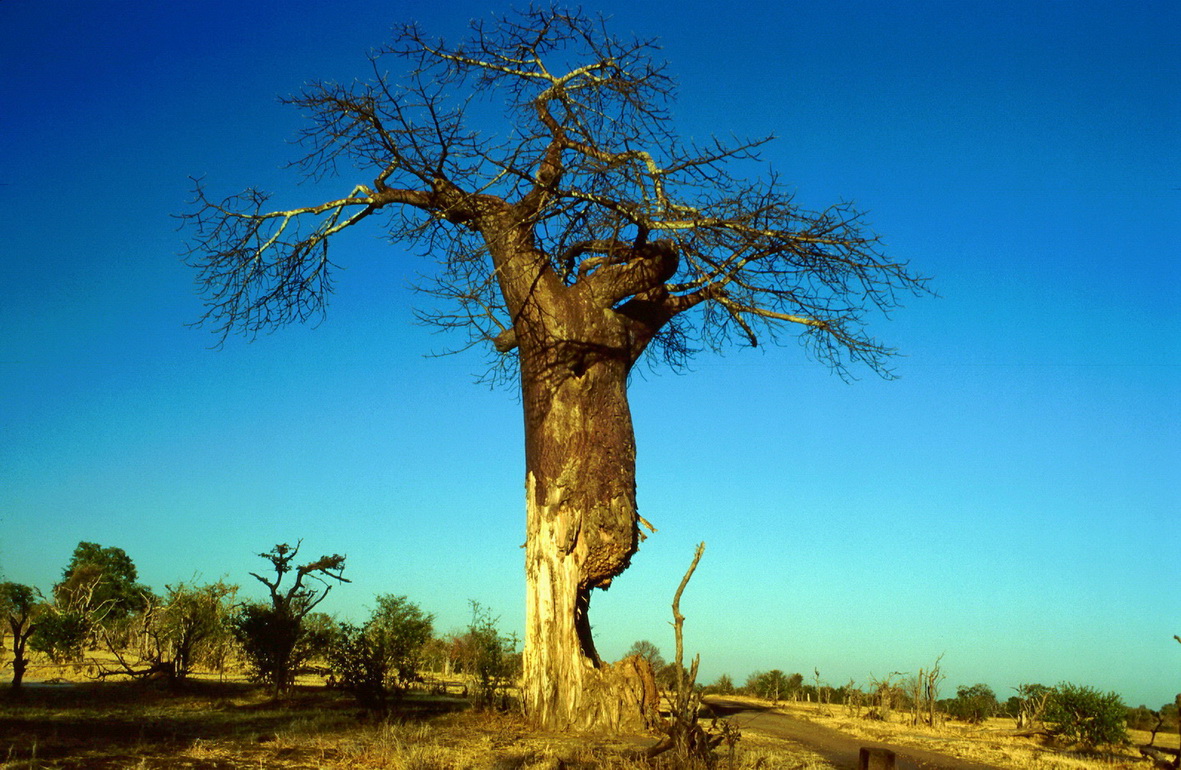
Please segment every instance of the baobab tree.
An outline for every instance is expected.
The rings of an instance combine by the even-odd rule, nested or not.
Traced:
[[[762,142],[682,142],[669,120],[674,88],[653,41],[616,37],[601,18],[546,6],[474,23],[458,44],[429,37],[413,23],[395,29],[392,42],[370,54],[372,76],[358,83],[313,82],[285,101],[308,116],[295,169],[318,181],[353,175],[342,196],[296,208],[272,207],[268,194],[252,188],[227,198],[211,197],[199,181],[189,213],[189,262],[199,270],[206,303],[203,321],[223,339],[321,316],[331,291],[334,267],[328,249],[336,233],[375,221],[393,241],[414,245],[438,264],[425,289],[436,299],[422,317],[442,327],[462,330],[466,347],[483,345],[492,360],[491,374],[519,382],[525,425],[527,604],[524,655],[524,706],[535,722],[550,727],[605,726],[643,718],[641,667],[604,664],[596,652],[587,619],[592,590],[605,589],[626,569],[641,539],[635,484],[635,443],[627,396],[628,374],[641,358],[678,367],[699,350],[799,339],[812,356],[843,374],[860,364],[886,375],[891,351],[864,331],[867,313],[896,306],[899,294],[925,291],[925,281],[885,254],[857,211],[843,203],[818,212],[801,209],[774,173],[750,182],[732,171],[754,168]]]

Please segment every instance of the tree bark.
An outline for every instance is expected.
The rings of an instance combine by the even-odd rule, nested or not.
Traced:
[[[13,671],[13,678],[11,684],[12,691],[19,690],[22,686],[23,678],[28,666],[28,661],[26,653],[27,643],[33,631],[33,625],[25,626],[12,621],[11,626],[13,637],[13,650],[14,656],[12,665]]]
[[[550,729],[642,729],[650,726],[656,710],[656,690],[650,666],[632,657],[612,666],[603,664],[594,646],[588,615],[592,589],[607,587],[627,566],[638,545],[638,519],[635,496],[635,441],[626,392],[628,372],[634,359],[623,322],[613,310],[591,311],[600,315],[599,324],[585,318],[570,320],[560,302],[550,302],[544,332],[519,335],[525,420],[527,511],[526,569],[527,595],[524,659],[524,703],[533,722]]]
[[[27,661],[22,657],[13,660],[13,678],[11,684],[12,690],[17,690],[22,687],[23,677],[27,667]]]

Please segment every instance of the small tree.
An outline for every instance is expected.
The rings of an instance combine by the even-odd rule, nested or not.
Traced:
[[[185,678],[198,663],[216,667],[228,633],[228,623],[231,613],[230,608],[239,587],[219,580],[215,583],[200,585],[182,583],[166,587],[165,605],[162,620],[163,637],[169,648],[174,671],[178,678]]]
[[[1159,730],[1163,723],[1160,712],[1151,710],[1146,705],[1142,704],[1136,707],[1128,707],[1126,719],[1126,725],[1128,729],[1148,732],[1152,734],[1148,745],[1152,745],[1156,734]]]
[[[646,659],[654,672],[660,672],[667,665],[658,647],[653,643],[647,640],[641,640],[635,642],[626,652],[624,657],[633,656],[637,656]]]
[[[782,699],[789,697],[797,697],[802,690],[802,674],[797,673],[789,675],[778,669],[773,669],[769,671],[752,673],[748,678],[743,688],[746,693],[777,703]]]
[[[37,623],[29,642],[28,648],[44,655],[57,664],[61,664],[80,660],[91,627],[89,618],[80,611],[69,609],[64,610],[56,605],[47,605],[44,613]]]
[[[57,664],[79,661],[88,646],[93,647],[102,642],[117,650],[127,644],[129,634],[138,623],[135,616],[146,611],[151,604],[151,591],[136,582],[137,571],[133,562],[123,549],[82,541],[76,547],[60,581],[53,587],[53,597],[29,642],[30,649],[43,653]]]
[[[422,649],[432,635],[434,618],[404,596],[384,594],[376,598],[376,606],[367,625],[369,634],[379,638],[387,651],[390,670],[400,688],[404,688],[414,681],[418,680]]]
[[[818,707],[821,711],[826,711],[824,708],[828,701],[830,688],[822,684],[818,668],[814,668],[814,688],[816,695],[816,700]]]
[[[343,687],[352,693],[365,708],[379,712],[386,712],[389,695],[399,695],[408,684],[418,678],[418,664],[423,647],[431,638],[433,618],[403,596],[380,595],[368,621],[362,627],[342,623],[328,648],[328,660],[333,673]]]
[[[1019,729],[1032,728],[1037,722],[1041,721],[1047,702],[1053,692],[1052,688],[1036,683],[1027,683],[1019,685],[1016,689],[1016,711],[1015,718]]]
[[[449,635],[444,637],[432,636],[424,645],[421,651],[421,662],[427,671],[433,672],[446,676],[451,675],[457,659],[455,652],[456,648],[454,637]]]
[[[735,693],[735,687],[732,678],[727,674],[721,674],[715,681],[715,682],[707,687],[707,691],[712,694],[723,695],[729,695]]]
[[[852,678],[848,683],[843,686],[843,700],[847,715],[860,718],[865,704],[866,696],[864,692],[858,687]]]
[[[676,591],[671,605],[675,638],[675,687],[670,694],[669,721],[665,728],[666,737],[648,751],[650,757],[670,748],[675,751],[679,765],[686,767],[710,763],[711,753],[731,732],[713,734],[703,728],[698,722],[698,714],[702,695],[695,685],[700,659],[696,654],[687,670],[684,665],[683,632],[684,617],[680,611],[680,599],[703,555],[705,546],[703,541],[697,546],[691,563]]]
[[[62,610],[86,616],[91,624],[102,625],[124,619],[145,607],[144,594],[149,591],[137,582],[137,570],[132,560],[123,549],[82,541],[76,547],[68,564],[63,572],[63,580],[54,586],[54,600]]]
[[[874,707],[867,713],[867,718],[873,718],[888,722],[892,712],[904,695],[902,687],[895,681],[894,677],[902,677],[902,672],[892,672],[881,680],[871,676],[870,683],[870,701]]]
[[[135,677],[165,676],[171,683],[185,679],[199,661],[218,668],[222,666],[230,632],[228,626],[233,599],[239,587],[219,582],[203,585],[182,583],[167,587],[163,598],[144,592],[145,607],[137,613],[118,622],[112,634],[107,628],[99,628],[99,635],[121,666],[117,669],[103,671],[100,675],[127,675]]]
[[[787,676],[785,681],[786,691],[786,695],[791,698],[794,702],[800,700],[804,690],[803,677],[802,673],[797,672]]]
[[[368,635],[365,628],[343,622],[339,627],[327,651],[329,667],[339,686],[352,694],[363,708],[384,714],[387,709],[390,689],[387,685],[389,671],[387,651],[379,638]]]
[[[493,616],[475,600],[471,601],[472,617],[467,633],[462,637],[462,664],[464,671],[472,678],[471,701],[478,708],[490,708],[504,705],[504,691],[510,679],[518,675],[520,671],[520,658],[516,651],[518,641],[515,635],[502,636],[498,627],[499,619]]]
[[[986,684],[978,683],[971,686],[962,686],[958,688],[956,698],[950,701],[948,705],[948,711],[954,717],[975,724],[981,723],[998,712],[1000,707],[993,690]]]
[[[919,672],[914,676],[907,679],[904,686],[911,703],[912,712],[911,725],[918,725],[920,720],[920,716],[924,710],[925,702],[923,698],[923,686],[925,678],[925,671],[920,668]]]
[[[1161,729],[1165,732],[1178,732],[1181,719],[1181,709],[1177,700],[1173,702],[1163,704],[1158,711],[1164,724]]]
[[[938,705],[940,684],[946,677],[941,668],[941,661],[943,654],[937,657],[932,667],[924,672],[920,670],[921,677],[923,681],[923,694],[927,707],[927,722],[932,727],[936,727],[938,719]]]
[[[310,634],[305,622],[314,608],[322,602],[334,584],[328,581],[344,583],[352,582],[342,577],[346,557],[339,555],[323,556],[302,566],[294,563],[303,540],[293,546],[278,544],[269,552],[258,555],[271,563],[275,573],[273,578],[253,573],[249,574],[268,587],[271,604],[252,604],[242,607],[232,623],[233,630],[257,679],[271,684],[276,698],[289,690],[299,664],[310,657],[317,645],[312,643],[326,634]],[[284,587],[284,579],[291,572],[295,579]],[[319,585],[309,585],[304,581],[313,581]]]
[[[1102,693],[1091,687],[1062,683],[1055,688],[1047,700],[1044,716],[1045,721],[1053,725],[1051,733],[1060,738],[1093,747],[1100,745],[1123,745],[1129,742],[1126,726],[1127,708],[1118,694],[1114,692]]]
[[[21,689],[24,674],[27,669],[28,663],[26,648],[30,638],[37,630],[39,619],[44,613],[44,606],[40,594],[35,588],[22,584],[11,582],[0,583],[0,618],[6,619],[12,637],[13,667],[12,690]]]
[[[916,725],[924,721],[931,727],[937,726],[937,708],[939,684],[945,677],[941,670],[940,662],[943,656],[941,653],[930,669],[920,668],[917,674],[906,681],[906,689],[911,701],[912,715],[912,724]]]

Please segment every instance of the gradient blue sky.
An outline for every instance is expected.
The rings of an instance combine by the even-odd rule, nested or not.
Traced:
[[[903,351],[896,381],[843,382],[791,345],[698,358],[690,375],[646,374],[633,384],[642,513],[659,528],[608,594],[596,594],[592,615],[601,651],[612,659],[643,637],[672,652],[669,600],[698,540],[709,547],[683,602],[688,647],[701,653],[704,679],[771,668],[819,673],[831,685],[944,662],[948,690],[983,680],[1004,699],[1018,683],[1072,681],[1120,692],[1130,704],[1170,702],[1181,684],[1181,534],[1181,270],[1178,265],[1181,201],[1181,4],[1169,2],[870,2],[795,3],[609,2],[586,5],[614,16],[614,30],[659,37],[682,87],[675,118],[685,136],[777,134],[764,154],[810,208],[854,199],[893,253],[934,278],[940,298],[917,299],[873,329]],[[472,598],[498,612],[507,631],[523,625],[522,425],[515,395],[472,384],[478,357],[425,358],[449,342],[414,324],[409,280],[430,264],[382,241],[376,229],[348,233],[335,252],[345,270],[325,322],[211,350],[212,334],[185,326],[202,312],[172,214],[185,210],[193,174],[220,195],[256,184],[295,205],[350,190],[351,178],[300,187],[284,169],[300,116],[275,102],[309,80],[365,76],[365,52],[407,18],[452,38],[493,7],[483,2],[80,2],[5,0],[0,6],[0,560],[5,577],[49,589],[80,539],[125,548],[149,585],[226,575],[257,594],[246,573],[272,544],[304,538],[306,553],[345,552],[352,584],[333,593],[328,609],[356,619],[380,592],[405,593],[436,614],[440,630],[462,627]]]

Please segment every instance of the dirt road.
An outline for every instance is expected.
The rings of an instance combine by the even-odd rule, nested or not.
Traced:
[[[743,729],[748,728],[776,737],[795,741],[814,751],[836,766],[855,770],[858,766],[860,747],[889,749],[896,754],[896,768],[901,770],[998,770],[992,766],[973,762],[946,755],[911,747],[894,745],[860,739],[832,729],[779,713],[767,708],[711,696],[707,702],[716,713],[729,719]]]

